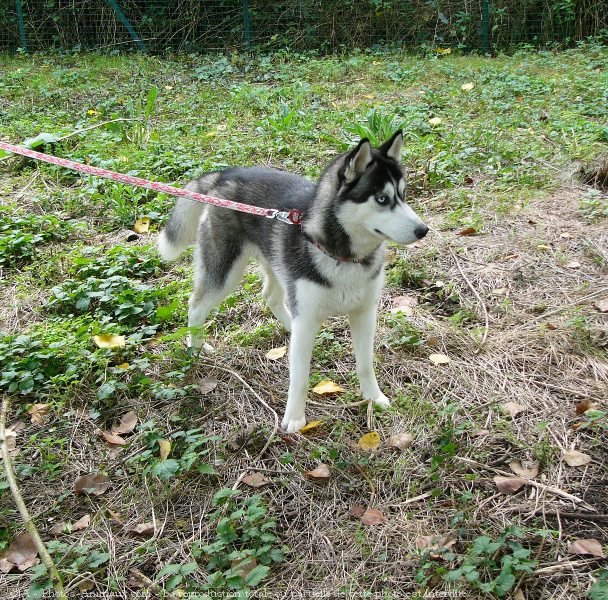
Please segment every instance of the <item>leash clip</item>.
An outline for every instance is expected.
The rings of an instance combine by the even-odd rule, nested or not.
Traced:
[[[295,225],[300,225],[302,220],[302,212],[297,209],[293,209],[288,212],[286,211],[276,211],[273,217],[282,222]]]

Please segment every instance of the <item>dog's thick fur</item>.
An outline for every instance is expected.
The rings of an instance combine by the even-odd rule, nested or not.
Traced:
[[[159,252],[165,260],[173,260],[189,245],[196,241],[194,289],[189,301],[189,326],[193,328],[192,347],[198,350],[203,344],[201,328],[211,310],[236,288],[250,257],[256,257],[266,275],[263,294],[274,315],[292,335],[289,352],[290,382],[286,409],[282,425],[289,433],[304,427],[310,364],[315,336],[321,324],[328,316],[346,314],[349,318],[362,397],[385,407],[390,403],[378,386],[373,367],[373,344],[378,300],[383,284],[383,266],[386,240],[409,244],[424,236],[429,229],[405,202],[405,179],[400,160],[403,139],[400,131],[378,148],[373,148],[367,139],[362,139],[355,149],[339,156],[328,165],[316,183],[299,176],[263,167],[229,169],[208,174],[188,184],[186,189],[243,203],[287,211],[296,208],[303,212],[302,228],[274,220],[180,199],[159,239]]]

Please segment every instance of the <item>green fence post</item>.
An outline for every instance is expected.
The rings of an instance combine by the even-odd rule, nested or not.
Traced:
[[[481,39],[482,49],[485,54],[490,53],[489,34],[489,0],[482,0],[481,11]]]
[[[24,20],[23,9],[21,0],[16,0],[16,8],[18,23],[21,45],[22,49],[27,53],[27,40]]]
[[[107,0],[107,2],[111,7],[114,11],[118,18],[126,28],[129,34],[134,41],[140,51],[145,52],[146,48],[143,42],[122,11],[120,7],[115,0]]]
[[[251,25],[249,9],[248,0],[242,0],[243,20],[243,24],[245,40],[245,45],[248,50],[251,46]]]

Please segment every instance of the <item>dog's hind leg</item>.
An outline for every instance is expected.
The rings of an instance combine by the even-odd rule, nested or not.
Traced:
[[[291,331],[291,315],[286,306],[284,293],[279,282],[269,267],[264,266],[264,275],[265,279],[262,293],[269,307],[274,315],[288,332]]]
[[[203,341],[202,328],[210,311],[224,300],[237,287],[241,280],[249,257],[242,249],[235,244],[230,244],[230,240],[223,240],[224,244],[215,247],[211,244],[199,244],[195,253],[194,289],[189,300],[188,326],[191,330],[190,337],[190,344],[192,351],[199,351],[202,347],[206,353],[214,349]]]
[[[352,338],[361,393],[364,398],[384,407],[389,406],[390,402],[386,396],[382,393],[378,385],[373,366],[373,347],[376,322],[376,304],[348,315],[351,328]]]

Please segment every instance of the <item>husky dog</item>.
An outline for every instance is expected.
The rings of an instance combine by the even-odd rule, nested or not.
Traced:
[[[429,229],[405,202],[406,181],[399,161],[404,138],[400,130],[379,147],[374,148],[363,138],[354,149],[339,156],[328,165],[316,183],[299,176],[264,167],[232,168],[207,174],[187,185],[188,190],[252,205],[284,210],[298,209],[303,213],[301,226],[286,224],[275,220],[201,204],[193,200],[179,199],[157,244],[163,260],[174,260],[189,245],[196,241],[195,254],[194,290],[189,300],[188,326],[199,332],[210,311],[236,288],[251,256],[260,262],[265,278],[263,294],[273,314],[291,334],[289,357],[290,379],[287,403],[282,425],[287,432],[295,432],[304,426],[310,367],[315,336],[324,320],[331,315],[348,315],[362,397],[388,407],[389,401],[379,388],[373,368],[373,345],[378,301],[384,280],[383,265],[387,240],[409,245],[425,236]],[[195,351],[203,346],[201,333],[193,333],[191,343]]]

